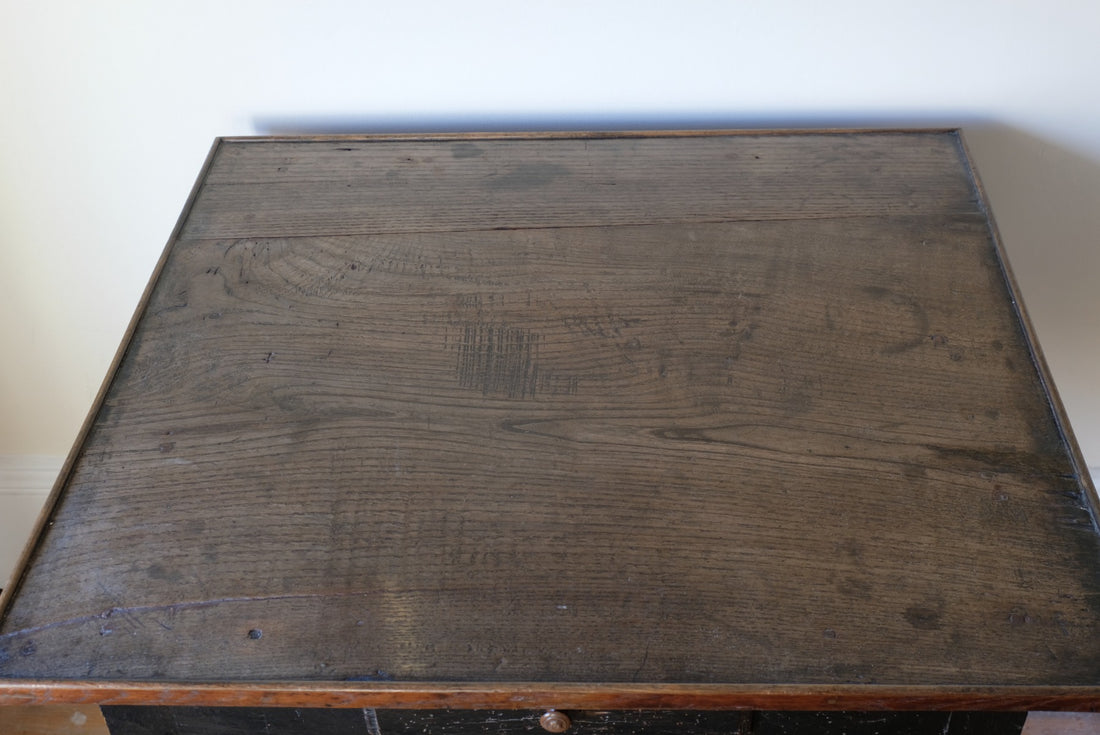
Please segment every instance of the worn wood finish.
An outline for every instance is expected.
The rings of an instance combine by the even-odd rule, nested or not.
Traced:
[[[891,135],[833,135],[828,145],[820,145],[822,136],[667,137],[580,139],[571,138],[428,141],[353,140],[227,144],[212,165],[182,234],[186,238],[315,236],[377,233],[594,226],[744,220],[974,212],[979,206],[968,172],[958,165],[958,147],[952,135],[911,134],[905,147],[895,147]]]
[[[806,709],[1094,707],[1100,700],[1096,533],[1086,484],[1047,392],[985,213],[955,133],[915,133],[394,140],[222,141],[169,248],[161,271],[0,625],[0,697],[67,695],[35,680],[102,681],[102,702],[117,695],[182,704],[190,692],[208,692],[206,703],[257,704],[245,684],[317,681],[291,695],[294,705],[385,706],[386,687],[333,695],[345,681],[379,680],[422,685],[414,706],[519,707],[508,687],[589,683],[573,701],[583,708],[710,706]],[[655,687],[646,703],[630,696],[632,681]],[[467,701],[438,681],[474,685]],[[920,705],[898,693],[915,686]]]
[[[0,620],[9,604],[11,595],[18,586],[19,577],[29,564],[31,555],[35,549],[37,542],[49,524],[51,515],[67,485],[68,479],[79,456],[82,447],[90,432],[103,401],[140,320],[171,249],[171,245],[178,237],[187,213],[191,210],[206,174],[219,149],[217,140],[208,154],[198,177],[192,188],[183,212],[175,227],[134,312],[121,343],[116,351],[107,375],[101,385],[73,446],[70,450],[37,519],[32,533],[16,565],[14,584],[5,589],[0,589]]]

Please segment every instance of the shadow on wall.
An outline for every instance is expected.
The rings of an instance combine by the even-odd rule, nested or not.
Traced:
[[[267,135],[494,132],[592,130],[903,128],[961,128],[984,186],[1007,253],[1030,316],[1088,464],[1100,470],[1100,382],[1095,379],[1095,366],[1100,360],[1100,159],[998,121],[961,111],[943,111],[921,116],[879,115],[641,115],[511,116],[497,115],[329,117],[257,116],[251,121],[257,133]]]
[[[991,120],[964,113],[945,112],[921,116],[848,116],[759,114],[736,116],[725,114],[579,114],[567,116],[486,114],[407,116],[402,115],[346,116],[255,116],[251,126],[261,135],[384,134],[482,132],[690,130],[872,128],[953,127],[994,124]]]
[[[1096,477],[1100,464],[1100,381],[1096,380],[1096,366],[1100,361],[1100,161],[1024,131],[1004,125],[988,124],[963,129],[985,189],[1009,260],[1054,379],[1087,462]]]

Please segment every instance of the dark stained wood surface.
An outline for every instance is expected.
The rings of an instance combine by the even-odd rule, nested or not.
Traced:
[[[1099,545],[1087,485],[1016,308],[988,219],[955,133],[914,133],[507,138],[222,140],[180,227],[0,625],[0,692],[29,697],[35,679],[174,686],[173,682],[312,682],[440,685],[451,684],[602,683],[586,707],[612,706],[619,684],[728,686],[723,707],[749,702],[752,684],[866,697],[899,686],[973,705],[983,687],[1021,687],[1046,703],[1085,709],[1100,693]],[[514,706],[503,688],[480,706]]]
[[[975,212],[979,205],[966,168],[959,165],[957,144],[949,135],[911,135],[904,147],[891,146],[889,136],[835,136],[823,147],[818,136],[756,136],[739,138],[733,146],[728,136],[575,138],[567,137],[437,140],[351,140],[226,145],[213,161],[195,206],[182,229],[184,237],[279,237],[375,233],[569,227],[718,221]]]

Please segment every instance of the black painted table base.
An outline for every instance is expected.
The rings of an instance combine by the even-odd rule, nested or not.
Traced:
[[[544,735],[546,731],[540,726],[541,711],[503,711],[241,708],[104,706],[102,710],[112,735],[317,735]],[[1026,719],[1026,712],[705,712],[683,711],[588,711],[567,713],[571,720],[569,735],[682,735],[685,731],[698,735],[933,735],[1019,735]]]

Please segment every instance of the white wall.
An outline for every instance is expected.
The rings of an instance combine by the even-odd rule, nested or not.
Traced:
[[[795,0],[760,2],[486,2],[236,2],[232,0],[172,2],[6,1],[0,31],[0,411],[0,455],[62,455],[68,450],[211,142],[218,135],[311,129],[345,130],[923,124],[964,125],[1034,323],[1089,464],[1100,465],[1100,385],[1093,366],[1100,362],[1100,74],[1100,4],[1089,0],[929,0],[919,3]]]

